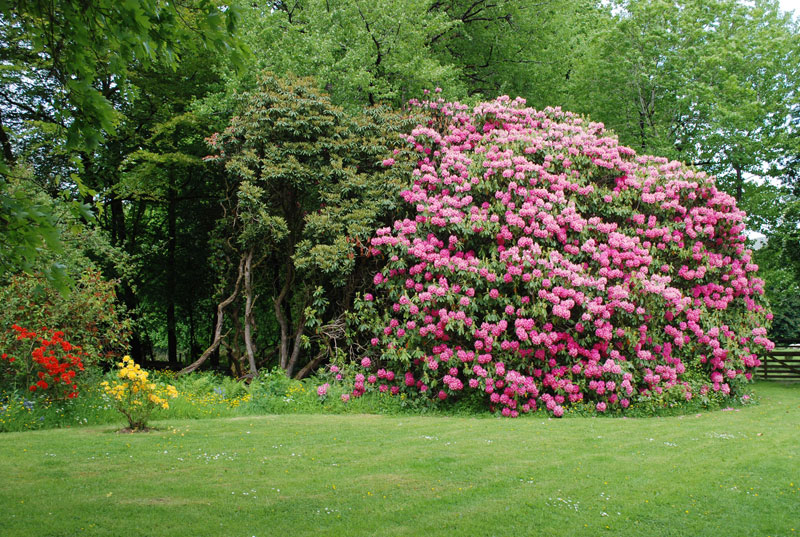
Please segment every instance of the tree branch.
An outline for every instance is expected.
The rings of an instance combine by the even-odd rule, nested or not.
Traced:
[[[218,304],[217,313],[217,321],[215,329],[215,337],[210,347],[201,355],[199,359],[183,369],[179,371],[178,375],[182,375],[194,371],[204,363],[218,347],[223,337],[222,331],[224,316],[224,309],[231,304],[238,294],[240,285],[244,274],[244,258],[239,262],[238,274],[233,293],[227,298]]]

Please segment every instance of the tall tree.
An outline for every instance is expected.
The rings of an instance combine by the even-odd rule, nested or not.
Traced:
[[[19,148],[37,137],[63,153],[67,162],[59,168],[66,174],[45,181],[55,185],[58,190],[78,190],[81,202],[93,193],[83,187],[80,171],[93,160],[91,154],[108,133],[114,132],[119,116],[111,101],[125,92],[131,67],[163,62],[173,67],[178,60],[174,47],[190,35],[201,36],[208,47],[229,52],[238,58],[244,50],[232,36],[238,11],[221,7],[213,0],[196,0],[178,3],[161,0],[144,0],[135,2],[64,0],[0,0],[0,61],[4,65],[0,77],[0,174],[0,223],[8,240],[0,246],[0,258],[4,263],[3,270],[10,271],[29,268],[31,255],[45,243],[52,248],[58,243],[57,228],[48,223],[47,211],[40,205],[25,205],[25,201],[14,194],[14,177],[21,175],[13,169],[19,162]],[[63,278],[54,278],[64,285]]]
[[[511,0],[437,0],[430,4],[429,13],[444,15],[449,23],[440,33],[430,37],[431,48],[442,63],[456,67],[469,94],[492,98],[503,94],[526,97],[529,104],[539,107],[559,105],[573,68],[572,64],[582,36],[582,25],[593,23],[594,0],[543,0],[535,2],[522,2]]]
[[[323,0],[270,1],[260,4],[242,2],[243,40],[253,49],[256,60],[255,72],[266,70],[281,74],[292,73],[301,76],[313,76],[338,105],[357,106],[379,102],[399,104],[421,94],[423,89],[438,85],[463,94],[463,86],[459,83],[457,70],[451,65],[442,62],[431,53],[431,38],[446,31],[453,25],[443,14],[430,11],[431,0],[376,0],[368,2],[353,0],[334,2]],[[251,76],[248,81],[251,85],[256,81]]]
[[[207,343],[206,320],[210,311],[212,296],[197,291],[211,287],[211,251],[206,244],[219,212],[220,178],[202,161],[208,151],[204,138],[225,122],[206,116],[195,110],[195,101],[219,86],[218,67],[226,62],[225,54],[206,54],[201,40],[195,38],[181,43],[177,49],[182,59],[175,67],[159,63],[130,72],[127,98],[116,104],[121,120],[118,127],[93,154],[85,173],[87,182],[95,189],[106,208],[99,220],[115,242],[136,260],[136,268],[124,282],[123,295],[129,308],[139,320],[131,351],[138,360],[150,352],[151,343],[159,352],[163,348],[172,367],[178,366],[179,354],[192,354]]]
[[[530,3],[513,0],[348,0],[333,2],[322,0],[291,0],[259,3],[242,2],[243,38],[256,53],[258,69],[315,77],[336,104],[348,107],[381,102],[398,106],[437,86],[453,97],[507,93],[524,96],[537,105],[555,104],[569,75],[580,35],[579,26],[588,23],[586,14],[595,5],[593,0],[545,0]]]
[[[741,200],[746,176],[765,176],[770,165],[780,159],[792,99],[800,73],[800,33],[789,15],[781,12],[777,0],[758,0],[748,3],[731,0],[682,0],[675,2],[664,0],[618,0],[609,4],[598,20],[597,30],[591,37],[571,81],[572,107],[616,130],[623,142],[643,152],[652,152],[692,163],[718,176],[724,187]]]
[[[148,65],[158,61],[175,66],[179,59],[175,46],[192,33],[201,36],[209,48],[230,51],[236,58],[244,51],[231,37],[238,13],[234,8],[223,8],[213,0],[194,0],[190,2],[171,2],[164,0],[141,0],[136,2],[63,0],[1,0],[0,5],[0,29],[3,37],[0,55],[9,68],[4,70],[0,84],[0,99],[8,110],[12,127],[22,119],[38,119],[54,123],[65,129],[67,146],[74,149],[95,148],[106,132],[113,132],[117,117],[109,97],[124,90],[131,66]]]

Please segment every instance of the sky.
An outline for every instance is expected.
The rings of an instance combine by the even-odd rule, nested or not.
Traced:
[[[795,16],[797,19],[800,14],[800,0],[780,0],[780,4],[781,8],[785,11],[791,10],[795,12]]]

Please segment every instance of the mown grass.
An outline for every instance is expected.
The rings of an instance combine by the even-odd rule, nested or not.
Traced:
[[[384,536],[455,535],[794,536],[800,531],[800,385],[757,383],[755,389],[761,404],[732,410],[673,417],[630,419],[576,417],[556,421],[540,417],[514,420],[489,418],[298,414],[158,422],[160,430],[144,434],[118,434],[116,425],[2,434],[0,438],[0,536],[162,536],[380,535]]]

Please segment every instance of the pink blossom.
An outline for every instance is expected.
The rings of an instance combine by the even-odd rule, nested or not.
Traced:
[[[744,244],[744,215],[733,199],[716,187],[714,180],[679,163],[639,154],[619,144],[603,127],[557,108],[535,110],[507,96],[471,107],[436,97],[411,104],[434,111],[441,120],[420,125],[403,138],[416,153],[410,185],[400,195],[409,216],[377,231],[369,244],[377,259],[390,260],[372,280],[382,299],[369,315],[386,320],[371,342],[389,368],[403,367],[407,388],[427,391],[422,376],[458,395],[462,389],[480,390],[488,403],[502,404],[509,416],[537,408],[537,399],[552,412],[564,413],[561,405],[599,396],[596,411],[607,412],[609,404],[628,408],[633,397],[647,399],[686,381],[686,371],[709,371],[707,382],[722,396],[730,396],[739,379],[751,377],[759,355],[775,345],[766,337],[763,283],[755,275],[757,268]],[[409,352],[423,352],[409,362]],[[715,326],[722,317],[730,326]]]

